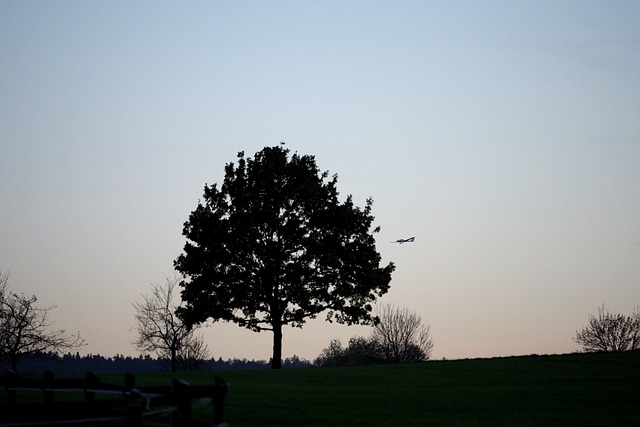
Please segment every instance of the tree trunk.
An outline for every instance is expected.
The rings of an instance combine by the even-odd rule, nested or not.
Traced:
[[[272,326],[273,326],[273,342],[272,369],[282,369],[282,325],[278,322],[274,322]]]
[[[177,372],[177,349],[175,348],[171,348],[170,352],[171,354],[171,371],[173,372]]]

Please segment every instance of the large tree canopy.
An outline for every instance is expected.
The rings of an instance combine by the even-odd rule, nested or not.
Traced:
[[[230,321],[255,331],[270,330],[274,335],[272,368],[281,367],[282,326],[302,327],[306,320],[326,311],[326,320],[349,324],[373,322],[371,303],[388,291],[394,264],[380,266],[381,258],[375,247],[374,233],[379,232],[379,227],[372,229],[371,198],[363,209],[355,206],[350,195],[344,202],[339,202],[336,175],[330,178],[328,172],[320,173],[313,156],[293,154],[290,158],[288,149],[278,146],[264,148],[252,158],[247,158],[240,151],[237,163],[226,164],[224,181],[220,188],[215,184],[204,187],[204,199],[190,215],[182,234],[188,239],[183,252],[175,261],[175,269],[184,275],[182,297],[184,304],[177,312],[190,325],[204,322],[208,319]]]

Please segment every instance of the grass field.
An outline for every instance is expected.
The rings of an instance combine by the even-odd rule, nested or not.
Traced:
[[[269,426],[512,426],[640,426],[640,352],[558,355],[428,362],[420,364],[357,367],[240,371],[146,374],[136,374],[136,386],[168,385],[172,378],[184,379],[193,385],[211,384],[216,374],[224,377],[231,384],[225,407],[225,418],[232,427]],[[195,408],[195,420],[208,421],[212,419],[211,404]],[[104,376],[100,377],[105,382],[122,383],[122,376]],[[4,390],[0,390],[0,398],[6,399]]]
[[[428,362],[423,364],[333,368],[319,368],[272,371],[230,371],[219,373],[231,384],[226,403],[226,419],[232,427],[261,426],[546,426],[640,426],[640,352],[608,354],[583,354]],[[194,385],[210,383],[215,373],[181,373],[179,377]],[[168,374],[138,375],[139,384],[165,384],[174,375]],[[211,408],[199,408],[198,419],[210,419]]]

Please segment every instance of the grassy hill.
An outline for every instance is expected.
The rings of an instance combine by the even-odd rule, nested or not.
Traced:
[[[574,426],[640,426],[640,352],[558,355],[428,362],[422,364],[355,367],[298,369],[275,371],[227,371],[221,374],[231,384],[226,403],[226,419],[232,427],[259,426]],[[211,382],[214,372],[180,374],[179,377],[195,385]],[[174,374],[145,374],[137,377],[140,385],[166,383]],[[199,418],[210,419],[211,408],[199,408]]]

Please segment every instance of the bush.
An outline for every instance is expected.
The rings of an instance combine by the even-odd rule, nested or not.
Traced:
[[[314,362],[315,365],[324,367],[331,366],[344,366],[367,365],[383,363],[382,353],[378,343],[371,339],[359,336],[350,339],[347,347],[343,348],[342,343],[338,340],[332,340],[329,345]]]
[[[433,342],[430,336],[430,327],[423,325],[419,316],[405,308],[399,308],[394,305],[385,305],[378,309],[377,321],[370,338],[360,337],[351,338],[347,347],[343,348],[340,340],[332,340],[328,346],[313,363],[318,366],[366,365],[388,363],[414,363],[428,360],[433,349]]]

